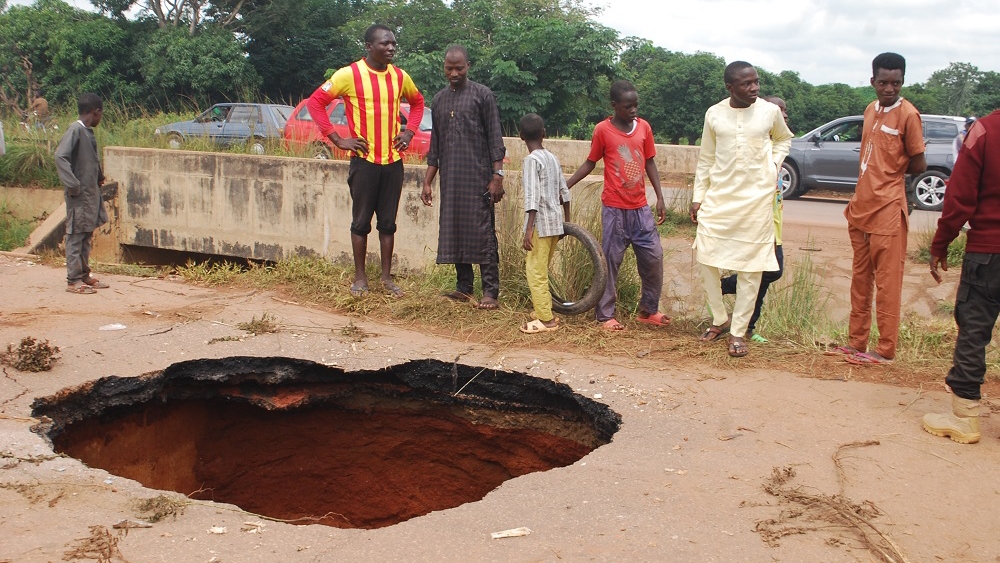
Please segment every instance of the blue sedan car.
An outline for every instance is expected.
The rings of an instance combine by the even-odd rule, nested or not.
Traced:
[[[294,108],[286,105],[239,103],[221,103],[213,106],[192,120],[173,123],[156,128],[153,135],[160,139],[164,139],[168,147],[176,149],[180,148],[188,141],[195,138],[207,139],[222,147],[237,145],[246,145],[251,154],[265,154],[267,145],[279,143],[283,137],[285,125]]]

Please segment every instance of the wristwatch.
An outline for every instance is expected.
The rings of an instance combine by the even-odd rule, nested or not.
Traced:
[[[501,177],[502,178],[505,176],[504,172],[501,168],[500,170],[494,170],[494,172],[493,173]]]

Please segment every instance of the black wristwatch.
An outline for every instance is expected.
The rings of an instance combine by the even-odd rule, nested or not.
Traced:
[[[502,179],[505,175],[504,172],[501,168],[500,170],[494,170],[493,174],[500,176]]]

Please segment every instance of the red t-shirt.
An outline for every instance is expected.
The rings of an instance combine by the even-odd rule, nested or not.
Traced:
[[[633,130],[628,133],[622,132],[615,127],[609,118],[597,124],[594,130],[590,154],[587,159],[594,162],[604,159],[604,186],[601,198],[605,206],[622,209],[638,209],[648,205],[645,187],[645,166],[648,159],[654,157],[656,153],[652,130],[647,122],[640,118],[636,118]]]

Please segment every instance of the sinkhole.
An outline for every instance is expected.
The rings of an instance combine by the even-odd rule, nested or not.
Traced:
[[[348,371],[299,359],[275,357],[232,357],[186,361],[137,377],[105,377],[33,402],[33,415],[43,421],[33,429],[51,441],[54,450],[150,488],[175,491],[194,498],[234,504],[247,511],[300,524],[322,524],[344,528],[378,528],[480,499],[505,481],[529,473],[570,465],[612,438],[622,420],[610,407],[574,393],[567,385],[519,373],[430,360],[417,360],[378,370]]]

